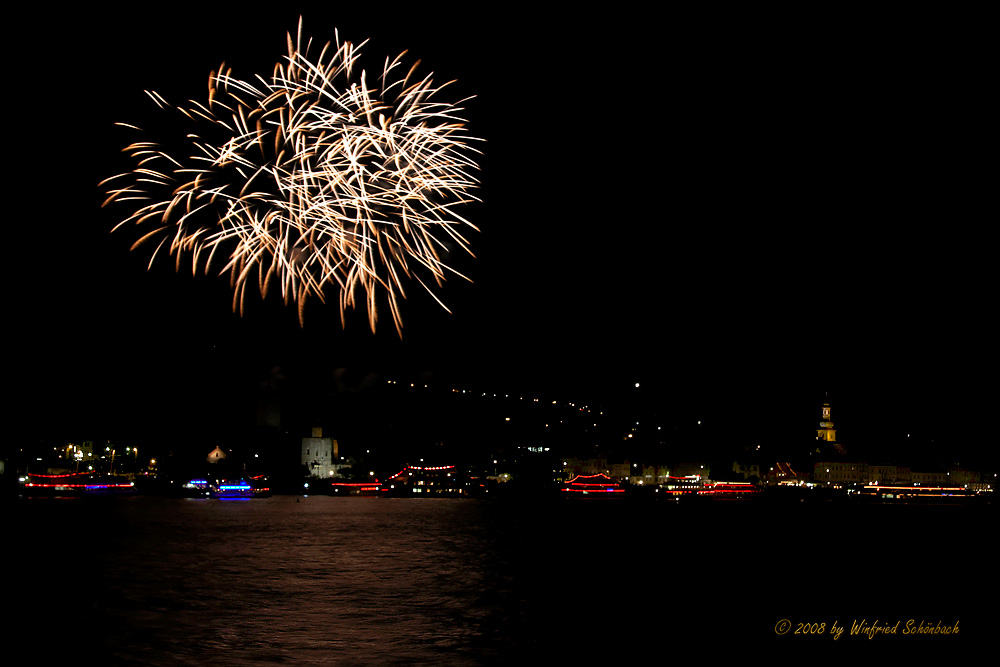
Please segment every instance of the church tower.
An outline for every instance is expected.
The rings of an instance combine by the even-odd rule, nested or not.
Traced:
[[[831,420],[831,407],[829,401],[823,403],[822,412],[822,420],[820,423],[820,427],[817,431],[817,439],[829,442],[836,442],[836,430],[834,424]]]
[[[837,442],[836,431],[831,416],[831,407],[828,398],[822,406],[822,419],[817,430],[817,451],[820,451],[820,445],[824,444],[828,446],[832,446],[835,451],[842,455],[846,453],[846,449],[842,444]]]

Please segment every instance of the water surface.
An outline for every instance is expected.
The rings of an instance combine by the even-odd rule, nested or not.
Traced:
[[[213,661],[267,665],[509,665],[532,657],[596,665],[605,657],[661,660],[670,655],[739,656],[770,648],[818,651],[818,639],[775,635],[778,620],[907,618],[962,619],[968,632],[946,648],[969,648],[995,616],[991,508],[901,506],[781,505],[729,502],[692,506],[624,501],[497,502],[455,499],[276,497],[246,501],[183,500],[148,497],[18,501],[8,506],[13,516],[13,597],[19,612],[14,643],[28,643],[39,656],[96,657],[113,664],[203,665]],[[897,653],[930,646],[896,642]]]

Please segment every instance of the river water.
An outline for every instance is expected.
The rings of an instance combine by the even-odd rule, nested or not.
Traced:
[[[506,501],[275,496],[247,501],[184,500],[152,497],[19,500],[9,503],[10,526],[7,608],[19,611],[4,651],[26,652],[47,664],[63,658],[98,658],[106,664],[171,665],[237,664],[284,665],[501,665],[537,658],[560,664],[602,664],[606,659],[666,662],[678,658],[748,657],[764,649],[803,654],[884,647],[898,654],[922,654],[933,647],[958,656],[980,648],[996,622],[995,506],[957,507],[768,504],[736,501],[692,505],[615,501]],[[961,627],[957,636],[899,636],[908,620]],[[895,636],[850,635],[861,623],[900,624]],[[848,627],[839,639],[832,638],[835,626]],[[813,635],[794,634],[805,622]]]

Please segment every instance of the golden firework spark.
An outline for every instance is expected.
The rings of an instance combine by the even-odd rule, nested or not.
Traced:
[[[309,55],[311,40],[303,44],[301,18],[295,40],[288,34],[288,55],[268,80],[259,76],[253,82],[235,78],[225,65],[209,75],[207,102],[178,108],[200,131],[186,134],[189,156],[178,160],[153,141],[138,141],[124,149],[137,162],[133,171],[104,180],[109,195],[104,204],[124,201],[135,209],[113,229],[132,223],[142,230],[133,248],[155,242],[149,265],[165,252],[174,257],[178,271],[186,257],[194,271],[229,273],[234,292],[233,308],[243,312],[248,286],[256,284],[263,296],[277,283],[286,303],[296,302],[301,322],[306,298],[337,292],[343,325],[347,308],[363,298],[372,332],[376,327],[379,295],[386,297],[397,331],[401,332],[400,300],[407,280],[415,280],[440,303],[432,288],[457,272],[445,263],[453,246],[471,253],[465,233],[476,227],[459,213],[461,207],[479,199],[470,193],[477,187],[474,138],[465,134],[462,103],[438,101],[443,86],[416,74],[417,63],[406,70],[401,55],[386,61],[375,84],[363,69],[355,75],[361,47],[335,37],[313,60]],[[160,94],[147,92],[159,108],[173,109]]]

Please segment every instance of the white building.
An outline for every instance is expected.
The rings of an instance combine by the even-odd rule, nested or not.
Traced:
[[[336,440],[322,435],[322,428],[315,426],[312,430],[312,437],[302,438],[301,449],[301,463],[306,466],[311,476],[323,479],[333,477],[341,467],[339,460],[338,444]]]

